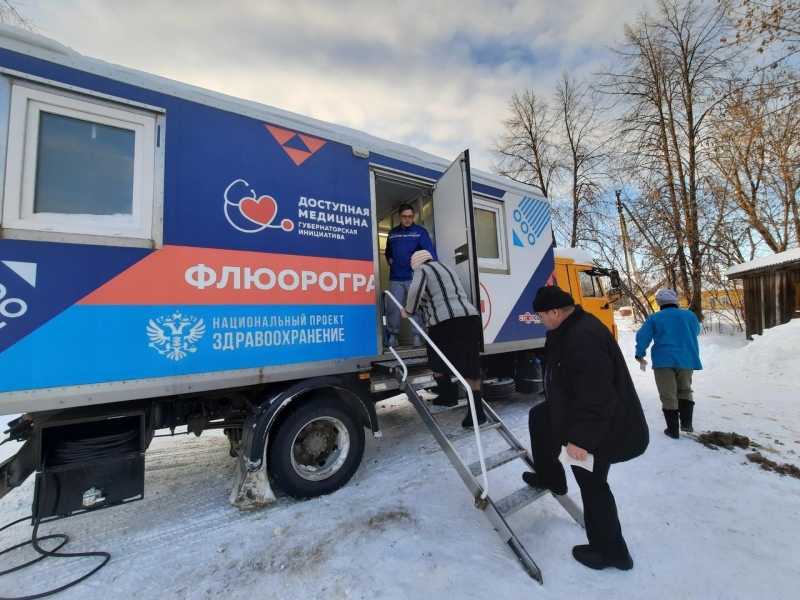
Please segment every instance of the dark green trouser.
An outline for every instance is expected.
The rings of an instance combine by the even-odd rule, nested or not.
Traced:
[[[693,371],[692,369],[660,368],[654,368],[653,370],[657,387],[662,405],[663,410],[679,410],[679,400],[686,400],[690,401],[693,399],[691,386]]]

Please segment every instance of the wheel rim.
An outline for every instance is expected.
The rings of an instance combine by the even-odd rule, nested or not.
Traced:
[[[340,470],[348,456],[350,447],[350,436],[344,423],[336,418],[328,416],[317,418],[305,424],[294,437],[291,447],[291,461],[292,467],[298,476],[309,481],[320,481],[331,477]]]

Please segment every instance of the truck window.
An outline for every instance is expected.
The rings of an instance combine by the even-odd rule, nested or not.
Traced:
[[[499,259],[499,247],[497,233],[497,220],[496,213],[492,211],[476,208],[475,215],[477,250],[479,258]]]
[[[142,240],[142,245],[149,245],[153,235],[156,159],[156,114],[128,106],[65,92],[60,89],[14,82],[11,92],[5,190],[3,202],[3,226],[15,230],[135,239]]]
[[[595,289],[599,296],[605,296],[605,292],[601,277],[594,276],[596,277],[593,277],[594,281]]]
[[[582,296],[585,298],[592,297],[598,297],[602,296],[602,291],[595,289],[595,279],[585,271],[581,271],[578,273]]]
[[[502,203],[483,198],[474,198],[473,220],[474,224],[479,267],[482,269],[508,271],[508,266],[505,237],[505,230]]]

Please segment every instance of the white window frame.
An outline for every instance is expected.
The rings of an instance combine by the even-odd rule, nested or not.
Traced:
[[[495,214],[496,229],[499,257],[495,259],[478,257],[478,264],[479,270],[484,271],[509,273],[508,253],[506,235],[506,227],[503,203],[483,197],[473,196],[473,209],[477,209],[489,211]],[[475,225],[477,229],[477,221]],[[475,250],[477,254],[477,246]]]
[[[156,206],[161,204],[156,202],[156,131],[158,116],[148,112],[25,82],[15,81],[12,86],[8,128],[8,140],[2,214],[2,228],[6,230],[87,236],[100,236],[100,243],[119,244],[128,239],[133,245],[151,245],[161,235],[154,226]],[[132,215],[91,215],[52,213],[34,213],[34,207],[40,112],[50,113],[129,130],[134,132],[134,166]]]

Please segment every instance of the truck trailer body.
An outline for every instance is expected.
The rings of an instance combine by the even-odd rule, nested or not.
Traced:
[[[35,470],[38,476],[58,467],[52,445],[121,434],[122,422],[139,433],[120,459],[139,478],[145,450],[155,430],[183,425],[198,435],[207,428],[223,428],[242,467],[237,501],[270,499],[269,477],[295,496],[319,495],[343,485],[357,468],[363,449],[364,427],[379,433],[373,402],[392,391],[391,379],[378,376],[390,357],[385,346],[383,289],[388,289],[388,268],[382,251],[401,204],[410,202],[432,237],[440,260],[456,268],[483,317],[483,356],[513,378],[532,365],[534,352],[543,346],[545,330],[530,307],[537,288],[556,280],[549,204],[529,187],[470,168],[468,150],[451,161],[353,130],[89,58],[41,36],[0,25],[0,414],[24,413],[12,424],[11,435],[26,444],[20,455],[3,465],[0,492],[7,491]],[[39,505],[40,517],[99,507],[85,500],[91,477],[70,490],[75,499],[53,508]],[[113,485],[104,466],[91,489]],[[423,361],[424,349],[404,347],[402,354]]]

